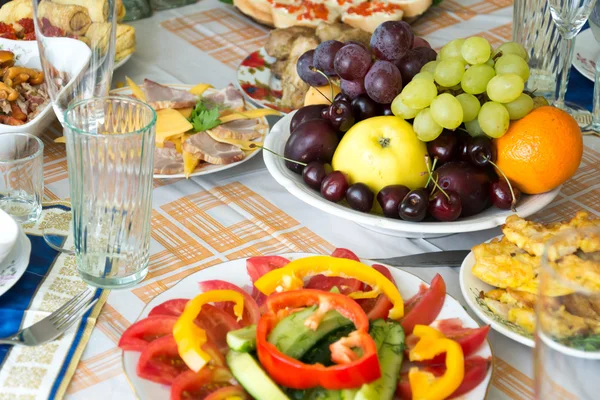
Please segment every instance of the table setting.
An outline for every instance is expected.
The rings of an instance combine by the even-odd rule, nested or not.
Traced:
[[[326,0],[10,0],[0,5],[0,313],[0,399],[314,399],[596,399],[600,361],[600,160],[600,3],[593,0],[474,1]]]

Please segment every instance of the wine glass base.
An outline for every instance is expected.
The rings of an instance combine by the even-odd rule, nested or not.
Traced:
[[[576,120],[580,128],[588,128],[592,122],[592,115],[590,111],[583,107],[575,103],[570,102],[558,103],[556,101],[553,105],[558,108],[559,108],[568,113]]]

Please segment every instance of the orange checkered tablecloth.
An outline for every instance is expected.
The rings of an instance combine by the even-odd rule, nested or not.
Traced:
[[[498,229],[429,240],[404,239],[376,234],[347,221],[320,212],[292,197],[270,177],[259,156],[240,167],[192,180],[155,180],[150,271],[147,278],[134,289],[112,292],[109,296],[66,394],[69,399],[135,398],[122,370],[121,353],[117,346],[120,335],[137,317],[147,302],[193,272],[228,260],[256,255],[289,252],[328,253],[336,247],[348,247],[363,257],[380,258],[440,249],[468,248],[498,234]],[[133,23],[138,33],[138,49],[131,60],[115,74],[115,81],[124,81],[125,74],[137,81],[148,78],[167,83],[189,83],[208,82],[219,88],[236,80],[235,68],[247,54],[263,45],[268,31],[217,0],[203,0],[194,5],[158,13],[151,18]],[[439,48],[450,39],[476,34],[486,37],[493,45],[511,38],[512,0],[444,0],[440,6],[433,8],[414,25],[415,31],[429,40],[433,47]],[[569,218],[576,210],[585,209],[600,217],[600,139],[586,138],[587,145],[581,167],[574,178],[565,185],[556,200],[535,217],[546,222]],[[533,399],[532,351],[492,331],[490,337],[496,356],[494,377],[488,399]],[[52,139],[60,135],[60,125],[54,125],[43,138],[45,145],[45,195],[47,199],[68,198],[67,164],[63,145],[55,144]],[[448,268],[411,270],[428,282],[438,272],[444,276],[450,294],[461,300],[457,271]],[[556,399],[570,398],[568,394],[557,392]],[[0,393],[0,399],[10,398]]]

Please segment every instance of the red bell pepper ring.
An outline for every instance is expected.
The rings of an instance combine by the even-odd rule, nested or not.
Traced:
[[[271,294],[267,300],[268,312],[262,316],[257,327],[257,352],[261,364],[278,384],[287,387],[297,389],[307,389],[319,386],[331,390],[336,390],[360,387],[362,384],[371,382],[379,378],[381,374],[376,345],[368,333],[369,322],[365,313],[356,302],[344,295],[308,289]],[[341,363],[328,367],[318,364],[305,364],[280,352],[275,345],[269,343],[267,339],[269,334],[279,321],[278,312],[287,308],[293,309],[319,304],[317,315],[333,309],[352,321],[357,329],[348,336],[330,346],[336,355],[345,352],[339,348],[347,347],[349,342],[354,347],[360,348],[362,356],[358,357],[350,356],[346,351],[346,357],[339,357],[333,360]],[[316,321],[307,321],[312,324]]]

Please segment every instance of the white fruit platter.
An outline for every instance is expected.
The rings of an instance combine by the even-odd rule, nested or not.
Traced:
[[[430,238],[444,236],[457,233],[479,231],[493,228],[503,224],[512,211],[502,210],[491,207],[473,216],[465,217],[453,222],[412,222],[384,217],[376,214],[359,212],[342,203],[333,203],[323,198],[320,193],[307,186],[300,175],[293,172],[287,168],[283,159],[269,152],[263,152],[264,161],[270,173],[276,181],[287,189],[291,194],[308,204],[318,209],[336,216],[350,220],[370,230],[385,234],[401,237],[414,238]],[[265,139],[264,146],[278,154],[284,154],[285,145],[290,135],[290,123],[294,113],[290,113],[277,122]],[[560,187],[551,191],[537,195],[523,195],[517,205],[517,214],[522,217],[527,217],[539,211],[549,204],[559,193]]]

